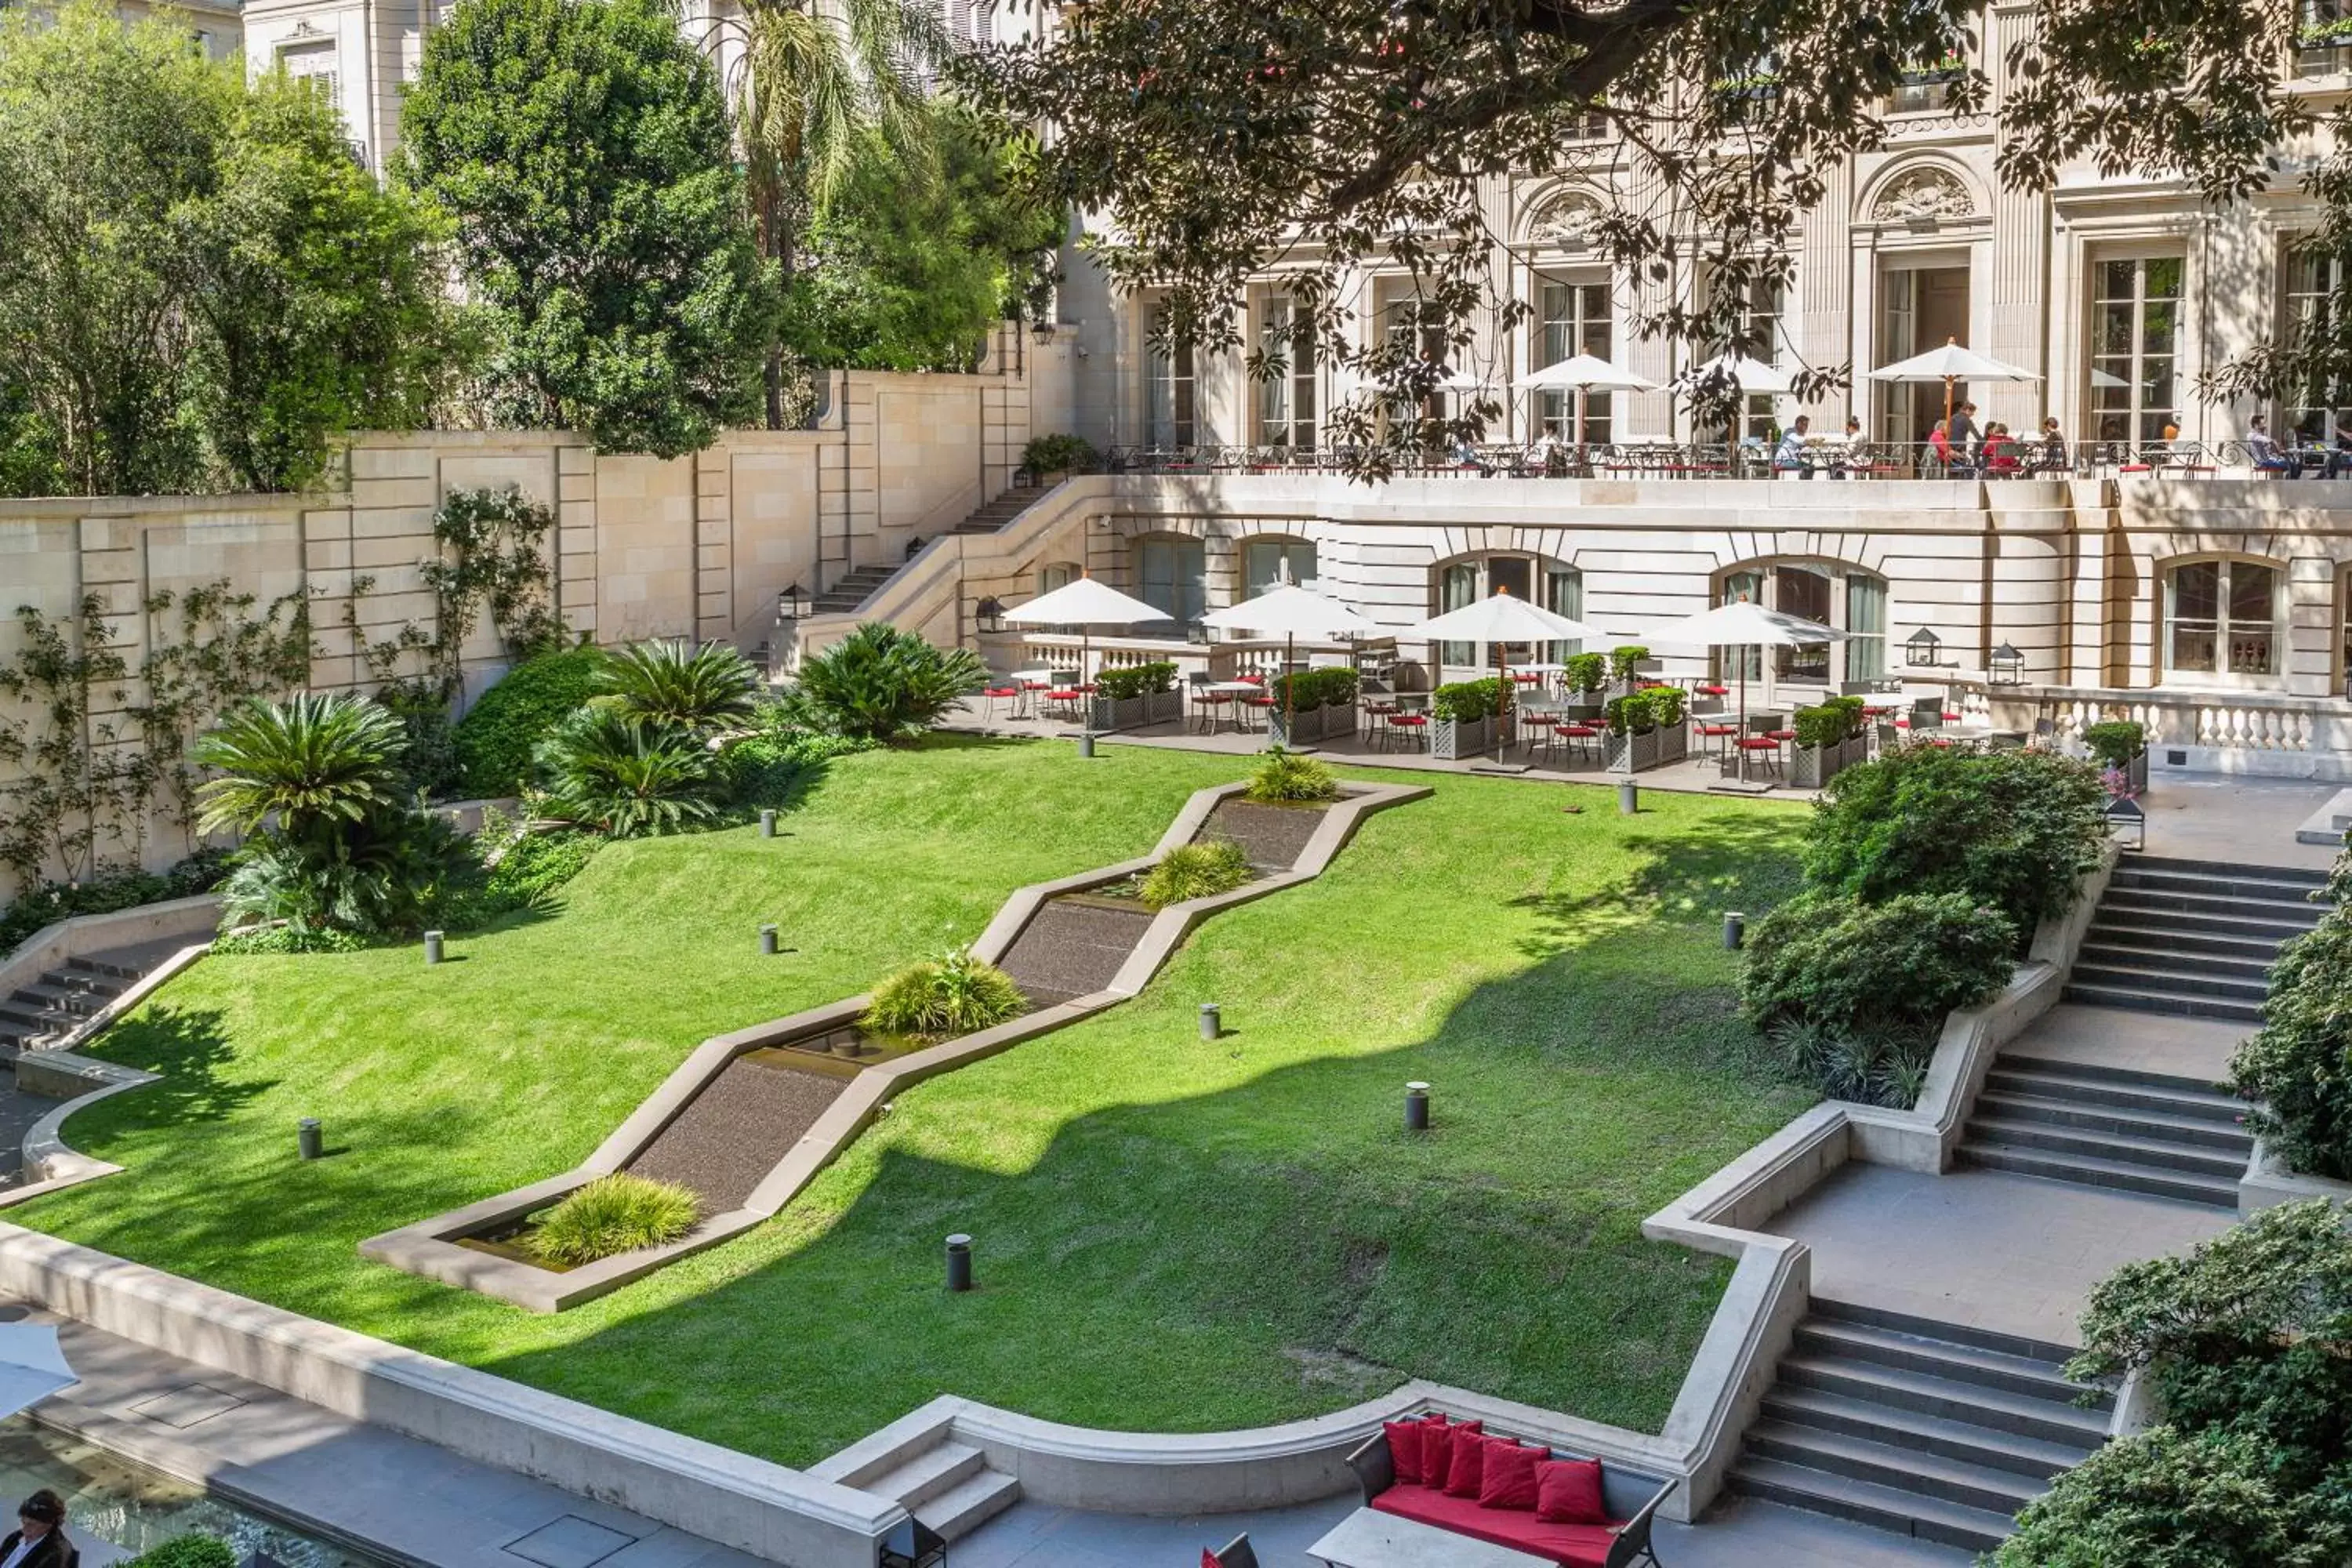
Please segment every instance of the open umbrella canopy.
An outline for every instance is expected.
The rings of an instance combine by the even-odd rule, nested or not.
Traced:
[[[1083,577],[1003,613],[1003,620],[1024,625],[1130,625],[1171,619],[1168,612],[1111,588],[1093,579]]]
[[[1747,356],[1734,356],[1727,354],[1686,370],[1675,378],[1676,384],[1687,387],[1719,381],[1736,384],[1742,394],[1764,395],[1783,395],[1794,393],[1794,381],[1791,373]]]
[[[1563,391],[1582,389],[1643,391],[1654,390],[1656,384],[1596,355],[1580,353],[1535,371],[1512,384],[1516,390]]]
[[[1951,381],[1998,381],[2030,382],[2042,380],[2039,374],[1974,352],[1950,341],[1945,345],[1869,373],[1873,381],[1895,383],[1935,383]]]
[[[12,1415],[79,1381],[79,1375],[68,1363],[58,1342],[58,1331],[54,1325],[16,1322],[0,1324],[0,1415]]]
[[[1328,637],[1377,631],[1377,625],[1341,603],[1294,584],[1284,584],[1256,596],[1202,616],[1202,625],[1290,637]]]
[[[1696,647],[1769,646],[1794,646],[1847,640],[1846,632],[1742,600],[1652,629],[1624,641],[1644,647]]]
[[[1506,593],[1497,594],[1396,632],[1400,640],[1467,642],[1491,644],[1604,638],[1608,635],[1573,619],[1538,607]]]

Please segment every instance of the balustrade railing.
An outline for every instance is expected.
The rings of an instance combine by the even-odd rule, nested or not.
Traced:
[[[2320,715],[2315,701],[2266,694],[2148,691],[2122,694],[2045,688],[2038,695],[2052,713],[2055,733],[2062,742],[2077,742],[2087,726],[2104,721],[2132,721],[2144,726],[2150,747],[2166,745],[2267,752],[2302,752],[2313,749]]]

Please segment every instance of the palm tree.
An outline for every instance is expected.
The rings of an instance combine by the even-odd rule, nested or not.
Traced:
[[[763,683],[760,675],[734,648],[716,642],[694,649],[682,640],[649,640],[605,655],[598,682],[625,712],[652,723],[702,734],[750,721]]]
[[[289,832],[355,822],[398,800],[401,776],[396,763],[406,745],[403,725],[386,708],[363,698],[341,693],[299,696],[282,701],[251,700],[231,710],[193,750],[195,763],[222,774],[201,786],[199,832],[209,833],[226,826],[250,834],[274,815]]]
[[[931,159],[926,118],[931,73],[952,53],[953,44],[934,10],[917,0],[751,0],[740,29],[744,53],[737,95],[739,132],[746,152],[751,213],[763,254],[778,261],[788,281],[793,267],[797,223],[811,212],[822,211],[843,184],[862,136],[878,131],[902,157],[928,167]],[[781,351],[772,353],[766,372],[770,426],[782,424]]]

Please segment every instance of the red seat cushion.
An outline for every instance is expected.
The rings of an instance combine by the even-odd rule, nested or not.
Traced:
[[[1536,1467],[1537,1512],[1539,1519],[1557,1523],[1589,1524],[1607,1522],[1600,1460],[1596,1459],[1546,1459]]]
[[[1201,1568],[1223,1568],[1213,1550],[1209,1548],[1202,1548]]]
[[[1449,1428],[1451,1457],[1443,1489],[1448,1496],[1476,1500],[1483,1479],[1483,1466],[1486,1439],[1475,1423],[1461,1423]]]
[[[1613,1537],[1609,1526],[1572,1524],[1545,1521],[1530,1511],[1481,1508],[1474,1499],[1451,1497],[1428,1486],[1391,1486],[1371,1500],[1375,1510],[1498,1545],[1541,1556],[1566,1568],[1603,1568]]]
[[[1769,738],[1777,742],[1789,742],[1795,740],[1795,732],[1791,730],[1777,730],[1767,732]]]
[[[1745,737],[1737,742],[1740,749],[1758,750],[1769,749],[1777,750],[1780,742],[1769,737]]]
[[[1730,690],[1727,686],[1710,684],[1697,688],[1701,694],[1718,697],[1727,695]]]
[[[983,689],[982,696],[989,698],[1013,698],[1020,695],[1020,689],[1012,687],[990,687]]]
[[[1738,734],[1738,726],[1733,724],[1718,724],[1702,723],[1699,727],[1702,735],[1711,737]]]
[[[1391,717],[1391,721],[1393,724],[1415,726],[1424,725],[1428,722],[1427,716],[1416,714],[1399,714]]]
[[[1534,1510],[1538,1500],[1537,1469],[1549,1451],[1541,1447],[1523,1445],[1512,1439],[1491,1437],[1485,1439],[1478,1500],[1482,1508]]]
[[[1588,739],[1597,737],[1600,731],[1596,727],[1582,724],[1562,725],[1562,732],[1572,737]]]
[[[1402,1484],[1419,1484],[1423,1478],[1422,1459],[1423,1423],[1418,1419],[1409,1421],[1383,1422],[1383,1431],[1388,1442],[1396,1482]]]

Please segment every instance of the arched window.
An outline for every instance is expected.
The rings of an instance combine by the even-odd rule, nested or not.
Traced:
[[[1285,580],[1296,585],[1305,585],[1318,577],[1317,548],[1310,541],[1283,536],[1269,536],[1245,541],[1243,550],[1244,578],[1243,597],[1255,598]]]
[[[1880,679],[1886,674],[1887,585],[1885,579],[1858,567],[1832,561],[1789,560],[1760,563],[1722,574],[1717,580],[1717,603],[1727,605],[1744,600],[1847,632],[1844,641],[1771,648],[1773,674],[1778,680],[1822,686]],[[1762,679],[1764,649],[1718,649],[1713,658],[1717,679],[1741,679],[1743,658],[1747,680]]]
[[[1493,553],[1460,559],[1440,566],[1433,587],[1433,614],[1444,614],[1503,591],[1572,619],[1581,619],[1583,605],[1581,574],[1575,566],[1552,558],[1516,553]],[[1516,664],[1541,659],[1557,662],[1582,650],[1581,641],[1560,641],[1539,646],[1510,645],[1506,658]],[[1465,642],[1438,644],[1438,659],[1444,665],[1463,666],[1492,662],[1493,652]]]
[[[1136,544],[1139,598],[1161,610],[1181,628],[1198,621],[1206,609],[1205,553],[1202,541],[1188,536],[1167,534],[1144,537]]]
[[[2274,564],[2239,557],[2185,561],[2164,571],[2164,625],[2161,649],[2164,673],[2220,679],[2276,677],[2281,671],[2279,627],[2284,574]]]

